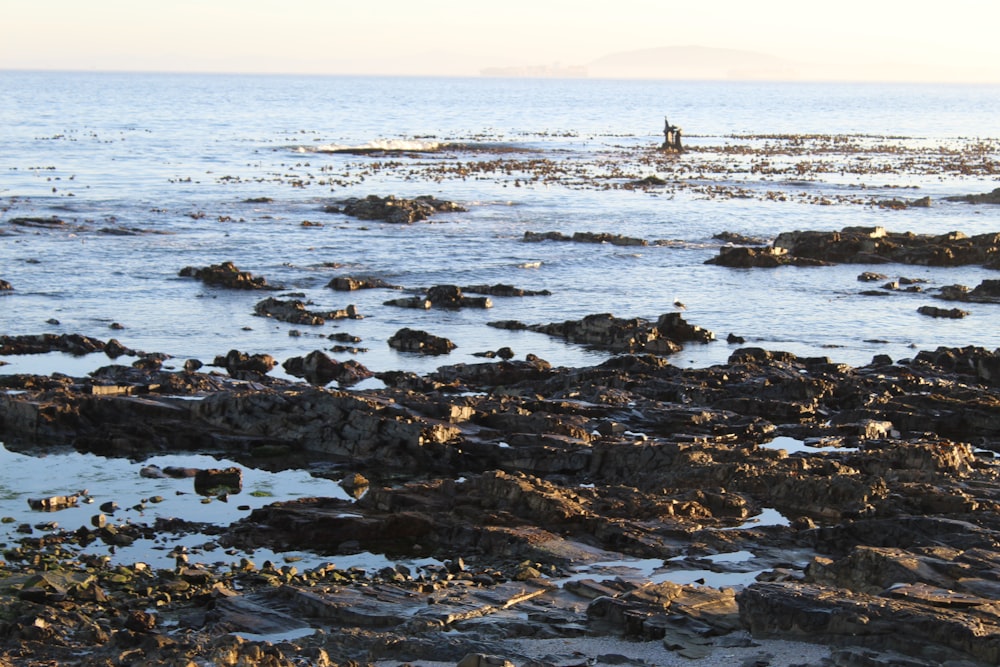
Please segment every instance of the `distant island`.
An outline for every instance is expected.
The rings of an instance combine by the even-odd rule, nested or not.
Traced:
[[[485,77],[516,78],[586,78],[589,74],[586,66],[538,65],[536,66],[494,67],[482,69],[480,74]]]
[[[996,81],[999,74],[995,67],[985,64],[977,69],[958,70],[943,64],[918,64],[886,61],[861,63],[800,61],[757,51],[690,45],[641,49],[612,53],[583,64],[571,66],[545,65],[494,66],[479,69],[480,75],[488,77],[530,78],[654,79],[667,80],[782,81],[952,81]],[[452,62],[464,60],[453,58]]]

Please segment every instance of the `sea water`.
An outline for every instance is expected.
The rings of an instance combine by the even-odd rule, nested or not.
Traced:
[[[962,304],[971,314],[962,320],[932,319],[916,312],[941,285],[973,286],[997,274],[981,267],[944,268],[891,265],[739,270],[706,265],[722,244],[712,236],[727,230],[768,240],[784,230],[836,230],[852,224],[923,233],[1000,232],[1000,208],[943,201],[947,195],[988,192],[998,186],[996,109],[1000,107],[1000,86],[974,86],[573,80],[532,80],[0,72],[2,145],[0,176],[0,277],[15,288],[0,295],[0,335],[77,333],[167,355],[170,369],[193,357],[207,363],[231,350],[271,354],[279,362],[320,349],[341,360],[352,357],[372,370],[430,372],[444,364],[481,362],[475,353],[511,347],[518,359],[532,353],[560,367],[598,364],[611,355],[530,332],[492,328],[490,321],[559,322],[597,313],[654,320],[683,301],[687,322],[715,331],[718,341],[688,345],[670,361],[684,367],[723,363],[738,346],[725,341],[731,332],[750,345],[863,366],[879,353],[898,360],[941,345],[1000,347],[1000,305]],[[357,220],[324,209],[347,198],[433,195],[469,209],[410,225]],[[411,310],[383,304],[439,284],[501,284],[550,292],[550,296],[494,297],[492,309]],[[831,160],[831,167],[799,178],[763,174],[758,151],[797,136],[845,136],[866,151],[836,155],[775,154],[774,162]],[[254,315],[256,301],[271,296],[301,299],[320,312],[355,305],[364,319],[332,321],[320,327],[292,325]],[[275,293],[228,291],[178,276],[180,269],[227,262],[283,288]],[[3,357],[0,373],[86,373],[113,362],[101,353],[77,358],[56,354]],[[428,357],[394,351],[386,341],[404,326],[447,337],[458,347],[446,357]],[[605,232],[660,242],[637,247],[523,240],[526,231]],[[867,297],[857,275],[868,270],[925,281],[925,293]],[[336,275],[379,277],[404,289],[335,292],[325,286]],[[672,157],[656,154],[665,117],[683,128],[687,153]],[[329,353],[333,332],[361,337],[357,352]],[[932,207],[891,210],[872,201],[931,197]],[[649,175],[667,175],[668,186],[630,189],[624,184]],[[54,218],[64,222],[56,227],[12,225],[15,218]],[[516,165],[545,164],[533,176]]]

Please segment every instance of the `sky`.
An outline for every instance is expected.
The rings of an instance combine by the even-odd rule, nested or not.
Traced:
[[[954,0],[935,7],[911,0],[844,0],[820,3],[797,0],[709,0],[676,2],[669,0],[507,0],[487,3],[471,0],[97,0],[0,0],[0,69],[23,69],[476,76],[485,68],[513,68],[539,65],[584,66],[612,53],[689,45],[760,52],[802,64],[796,76],[807,78],[885,79],[1000,83],[1000,40],[996,36],[1000,7],[999,0]]]

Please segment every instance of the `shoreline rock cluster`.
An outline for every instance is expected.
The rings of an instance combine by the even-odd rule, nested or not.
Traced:
[[[796,231],[780,233],[769,246],[760,247],[739,245],[720,247],[719,255],[705,263],[736,268],[771,268],[784,265],[817,266],[845,263],[881,264],[890,262],[914,265],[943,266],[981,265],[987,268],[1000,269],[1000,234],[992,233],[969,236],[957,231],[941,235],[921,235],[910,233],[889,232],[881,227],[847,227],[839,231]]]
[[[907,654],[898,664],[995,664],[1000,658],[1000,465],[1000,352],[971,347],[921,351],[911,359],[876,358],[863,368],[752,347],[735,349],[726,365],[684,370],[640,349],[588,368],[558,368],[535,357],[445,366],[430,374],[382,373],[385,388],[350,393],[278,380],[232,359],[232,377],[110,365],[85,378],[2,375],[0,435],[9,448],[69,442],[82,451],[138,459],[165,452],[220,451],[247,466],[302,466],[321,460],[329,476],[369,488],[359,499],[306,498],[271,503],[229,526],[209,527],[177,521],[32,536],[6,553],[1,594],[9,611],[0,624],[9,656],[64,656],[83,649],[113,662],[167,661],[186,654],[270,657],[256,664],[292,665],[297,655],[330,662],[441,659],[458,662],[468,655],[512,655],[507,640],[602,635],[663,642],[664,649],[695,657],[765,636],[861,648],[873,655]],[[367,550],[397,558],[435,558],[442,564],[415,572],[400,566],[375,573],[252,563],[223,573],[180,561],[175,571],[109,567],[95,557],[75,557],[68,546],[92,542],[120,543],[170,530],[206,531],[226,549],[311,549],[331,558]],[[601,562],[652,558],[664,576],[601,574]],[[670,584],[669,572],[705,571],[706,585]],[[712,573],[750,572],[738,588],[711,585]],[[294,632],[296,638],[274,643],[238,639],[234,631],[256,636]],[[780,513],[786,521],[760,525],[764,511]]]

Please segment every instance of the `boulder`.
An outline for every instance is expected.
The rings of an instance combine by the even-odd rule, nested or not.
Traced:
[[[364,198],[350,198],[337,205],[326,206],[323,210],[333,213],[340,213],[364,220],[377,220],[392,223],[409,224],[427,219],[439,212],[463,212],[468,210],[455,203],[428,196],[422,196],[412,199],[398,198],[392,195],[384,197],[370,195]]]
[[[349,305],[346,309],[318,312],[308,310],[303,302],[299,300],[282,300],[270,297],[255,304],[255,315],[271,318],[295,324],[318,326],[325,324],[326,320],[347,319],[362,319],[354,305]]]
[[[350,386],[373,376],[374,374],[357,361],[351,360],[339,362],[331,358],[321,351],[314,351],[303,357],[296,357],[286,360],[282,365],[285,371],[294,376],[304,378],[312,384],[323,386],[335,381],[341,386]]]
[[[389,346],[401,351],[432,355],[446,354],[456,348],[455,344],[446,338],[435,336],[424,331],[404,328],[399,330],[388,339]]]
[[[225,356],[216,356],[212,365],[224,367],[233,377],[242,372],[265,374],[271,371],[277,364],[276,360],[270,355],[264,354],[248,354],[234,349],[229,351]]]
[[[233,263],[228,261],[223,263],[202,268],[188,267],[181,269],[178,275],[182,277],[193,277],[209,285],[225,287],[231,289],[254,290],[281,290],[281,286],[270,286],[264,277],[254,277],[251,273],[239,270]]]

